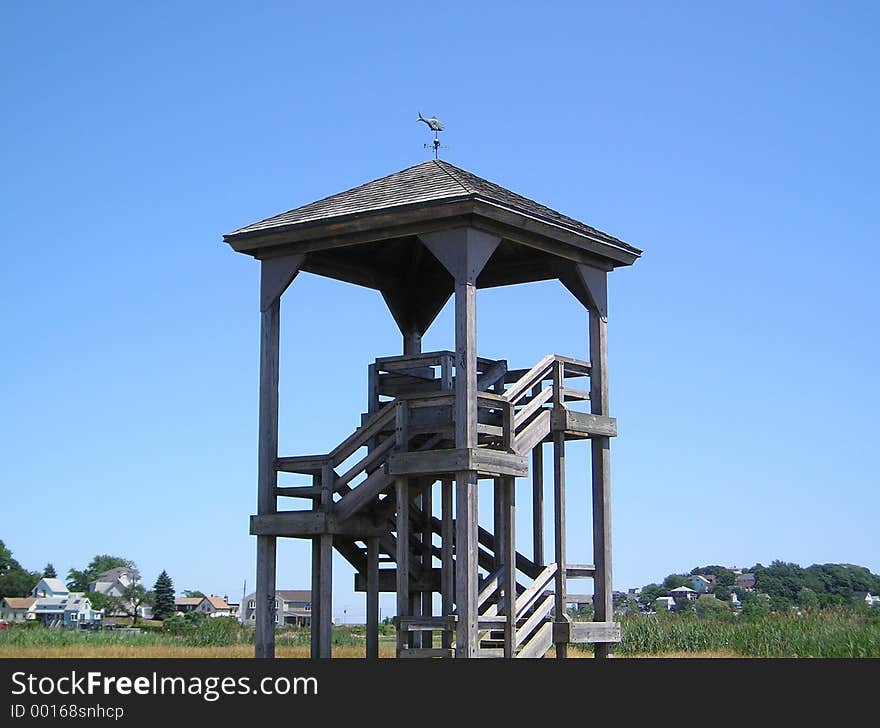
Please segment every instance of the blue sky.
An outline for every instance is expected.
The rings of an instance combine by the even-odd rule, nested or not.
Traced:
[[[0,275],[4,352],[0,366],[0,440],[3,450],[0,536],[23,564],[37,570],[50,560],[62,573],[105,551],[134,559],[149,583],[165,568],[177,587],[234,596],[253,589],[255,546],[246,523],[255,506],[258,351],[258,263],[229,249],[220,237],[237,227],[424,161],[429,134],[416,113],[441,117],[449,161],[644,248],[644,258],[610,278],[611,405],[621,433],[611,447],[615,588],[635,586],[705,563],[745,566],[778,558],[800,563],[851,562],[880,571],[876,418],[878,185],[880,109],[877,5],[869,2],[679,3],[379,3],[152,3],[147,7],[59,2],[7,4],[0,30],[0,143],[3,258]],[[284,297],[282,339],[281,453],[327,452],[356,425],[365,402],[366,366],[374,357],[399,353],[400,337],[378,293],[303,274]],[[480,353],[527,367],[549,351],[586,357],[586,315],[558,282],[482,292],[478,298]],[[590,561],[586,454],[571,448],[570,560]],[[284,542],[279,553],[279,587],[308,587],[307,546]],[[341,619],[363,619],[363,600],[340,560],[334,610]],[[425,348],[450,348],[454,332],[447,308],[426,336]],[[334,417],[319,410],[319,383],[337,381]],[[514,327],[509,310],[536,326]]]

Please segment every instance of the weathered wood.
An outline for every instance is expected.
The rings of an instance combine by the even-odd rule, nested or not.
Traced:
[[[517,413],[514,418],[514,425],[517,430],[539,409],[550,400],[553,395],[553,388],[540,389],[540,383],[532,391],[532,397],[528,404]]]
[[[312,475],[322,473],[329,459],[329,455],[307,455],[303,456],[285,457],[276,458],[275,463],[275,471],[284,472]]]
[[[399,476],[395,481],[397,548],[396,558],[397,564],[397,581],[396,585],[397,599],[397,618],[409,616],[410,604],[410,589],[409,576],[410,572],[409,545],[409,502],[408,479]],[[408,638],[405,633],[397,631],[397,651],[398,657],[408,646]]]
[[[455,656],[455,650],[448,648],[410,648],[401,650],[399,658],[451,658]]]
[[[519,647],[542,621],[547,618],[550,613],[554,608],[555,595],[551,594],[547,594],[537,600],[534,610],[518,630],[516,634],[516,642],[515,647]]]
[[[547,355],[518,379],[504,394],[505,399],[515,403],[539,382],[543,381],[550,369],[554,360],[553,355]]]
[[[556,409],[552,412],[551,421],[551,428],[555,431],[561,431],[570,435],[582,435],[592,437],[613,437],[617,435],[617,427],[615,418],[600,414],[584,413],[566,409]]]
[[[478,531],[477,474],[472,471],[464,471],[456,474],[456,530],[455,547],[456,569],[456,602],[459,619],[456,637],[456,656],[460,658],[468,658],[476,656],[478,649],[478,621],[477,598],[478,579],[477,571]]]
[[[387,452],[395,445],[395,439],[390,437],[383,442],[375,447],[371,451],[336,480],[334,489],[339,490],[342,485],[346,485],[361,472],[368,469],[382,459]]]
[[[553,640],[558,643],[563,642],[578,644],[589,643],[617,643],[621,641],[621,628],[619,623],[611,622],[597,622],[558,622],[554,624]]]
[[[321,486],[279,486],[274,489],[276,497],[294,497],[310,499],[315,498],[320,498],[323,490]]]
[[[526,458],[520,455],[482,448],[467,449],[457,448],[420,452],[394,453],[389,457],[387,467],[390,475],[434,475],[439,476],[460,472],[464,469],[477,472],[488,477],[508,475],[515,477],[525,477],[528,473],[528,466]]]
[[[555,431],[553,435],[554,481],[554,511],[555,561],[557,565],[555,591],[555,620],[561,620],[566,611],[566,554],[565,449],[565,440],[563,432]],[[555,412],[562,408],[561,395],[563,387],[564,373],[562,363],[557,361],[554,365]],[[556,658],[567,658],[567,643],[556,643]]]
[[[538,565],[544,565],[544,473],[543,442],[538,442],[532,451],[532,524],[533,546],[533,562]]]
[[[366,605],[366,659],[379,659],[379,637],[378,633],[379,613],[379,541],[378,537],[367,538],[367,582]]]
[[[441,482],[441,525],[440,529],[441,545],[441,613],[443,617],[451,617],[455,598],[454,590],[455,581],[453,555],[454,538],[453,508],[454,494],[452,481],[446,479]],[[441,637],[441,646],[449,649],[452,645],[452,634],[444,633]]]
[[[328,659],[332,656],[332,572],[333,550],[333,535],[325,534],[318,537],[320,552],[320,571],[319,588],[317,599],[320,605],[319,614],[318,657]],[[313,603],[316,598],[313,593]]]
[[[366,445],[369,440],[386,428],[395,416],[395,402],[389,402],[380,409],[371,419],[368,424],[359,428],[335,448],[328,456],[334,467],[348,458],[357,450]]]
[[[611,542],[610,449],[610,437],[594,437],[591,441],[593,540],[595,570],[594,585],[594,621],[607,622],[613,617]],[[593,369],[591,380],[591,411],[595,414],[607,416],[609,411],[607,369],[607,318],[590,310],[590,352]],[[596,646],[595,657],[607,657],[610,652],[606,644]]]
[[[545,410],[536,416],[532,421],[514,440],[514,452],[523,456],[544,440],[551,431],[551,411]]]
[[[258,484],[257,512],[261,515],[273,514],[277,508],[275,490],[277,479],[275,468],[278,446],[278,393],[280,326],[280,292],[261,312],[259,407]],[[274,658],[275,627],[276,541],[273,535],[265,534],[257,538],[256,610],[255,619],[255,658]]]
[[[261,276],[260,307],[261,313],[269,310],[274,304],[278,303],[282,295],[292,282],[301,268],[306,256],[302,254],[298,254],[268,258],[261,261]]]
[[[501,547],[503,566],[503,583],[504,601],[507,620],[504,635],[504,656],[509,659],[514,657],[516,646],[516,624],[517,620],[516,601],[516,558],[515,535],[515,482],[513,478],[504,478],[501,483],[501,521],[503,525],[503,539],[501,543]]]
[[[320,536],[311,539],[311,592],[312,596],[310,626],[310,652],[312,660],[320,657],[321,613],[321,601],[318,597],[321,586],[321,547]]]
[[[566,564],[566,578],[594,578],[595,572],[595,567],[592,565],[582,565]]]
[[[380,534],[384,527],[375,523],[370,518],[355,515],[341,521],[334,513],[306,511],[286,511],[278,513],[259,515],[252,515],[250,519],[250,535],[273,537],[307,538],[324,534],[358,537],[367,537]]]
[[[451,630],[455,628],[458,620],[457,615],[441,616],[420,615],[422,616],[403,616],[395,619],[395,625],[400,629],[407,631]]]
[[[433,568],[433,540],[432,519],[433,503],[432,494],[433,482],[426,482],[422,490],[420,506],[425,516],[423,520],[421,534],[421,566],[423,571]],[[433,592],[429,590],[421,590],[421,617],[430,618],[433,613]],[[422,635],[421,648],[427,648],[433,647],[433,634],[429,631]]]
[[[528,642],[520,651],[516,658],[531,659],[544,657],[548,650],[552,644],[552,632],[553,626],[551,622],[547,622],[541,626]]]
[[[384,467],[375,470],[362,482],[341,498],[335,505],[335,513],[338,520],[343,521],[351,517],[357,513],[391,485],[393,478],[389,476]]]
[[[434,568],[430,573],[410,574],[409,585],[410,593],[428,590],[439,591],[441,584],[441,572],[440,568]],[[383,593],[396,593],[398,569],[384,569],[379,569],[379,591]],[[354,577],[354,592],[367,592],[367,583],[366,574],[356,573]],[[396,554],[396,538],[394,550]]]

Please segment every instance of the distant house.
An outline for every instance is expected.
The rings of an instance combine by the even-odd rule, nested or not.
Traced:
[[[13,623],[23,622],[35,619],[34,611],[37,598],[32,596],[30,597],[6,597],[0,600],[0,619]]]
[[[628,595],[632,596],[633,597],[637,597],[641,595],[642,591],[643,590],[639,587],[634,587],[636,588],[632,588],[628,589]]]
[[[756,580],[754,573],[741,573],[736,575],[735,576],[735,587],[749,591],[755,590]]]
[[[58,598],[62,597],[66,598],[69,593],[69,589],[60,579],[54,578],[43,577],[31,591],[29,595],[39,598],[53,597]]]
[[[199,602],[195,609],[211,617],[233,617],[238,616],[228,602],[226,596],[221,597],[212,595],[203,597]]]
[[[659,610],[664,608],[668,611],[671,611],[675,606],[675,599],[670,596],[662,596],[656,598],[654,603],[655,605],[655,609]]]
[[[12,601],[18,607],[15,611],[21,615],[23,621],[36,620],[47,626],[61,626],[72,628],[100,621],[103,617],[103,611],[94,609],[90,600],[84,592],[70,592],[65,584],[58,579],[43,577],[32,590],[31,597]],[[8,602],[9,598],[3,601]]]
[[[685,586],[682,586],[669,591],[669,596],[673,598],[676,602],[681,601],[695,601],[699,595],[696,591]]]
[[[96,579],[89,583],[89,592],[94,592],[115,598],[123,597],[126,590],[137,581],[138,575],[136,571],[125,567],[116,567],[98,575]],[[143,619],[152,619],[152,607],[145,604],[137,608],[137,615]],[[124,612],[116,612],[114,616],[122,616]]]
[[[194,611],[202,601],[204,597],[185,597],[181,598],[177,598],[174,600],[176,612],[185,613]]]
[[[710,580],[707,576],[701,575],[694,575],[690,577],[690,582],[694,591],[698,593],[698,594],[707,593],[713,585],[714,580]]]
[[[311,590],[278,590],[275,594],[275,625],[311,626]],[[256,610],[256,593],[251,593],[244,598],[240,608],[242,623],[254,623]]]
[[[860,591],[855,592],[855,596],[859,599],[863,600],[868,607],[873,607],[877,606],[880,607],[880,596],[872,596],[870,592]]]

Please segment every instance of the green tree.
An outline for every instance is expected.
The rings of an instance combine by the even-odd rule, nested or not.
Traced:
[[[136,571],[134,562],[125,558],[104,554],[95,556],[84,570],[79,570],[71,568],[67,576],[67,585],[70,590],[84,592],[89,590],[89,584],[101,574],[112,569],[120,567]]]
[[[770,614],[770,598],[765,594],[754,592],[746,592],[741,596],[742,606],[742,613],[745,618],[750,619],[756,619]]]
[[[153,606],[153,618],[159,620],[165,620],[175,614],[174,591],[173,584],[171,579],[164,569],[158,577],[153,588],[154,597]]]
[[[200,591],[196,590],[183,590],[184,597],[191,598],[204,598],[206,595]]]
[[[814,610],[819,608],[819,600],[816,592],[808,587],[804,587],[797,593],[797,602],[804,610]]]
[[[48,562],[44,568],[42,576],[45,578],[57,578],[57,573],[52,563]]]
[[[690,586],[690,580],[687,575],[679,574],[670,574],[663,580],[663,586],[668,592],[682,586]]]
[[[17,597],[26,596],[34,587],[40,579],[39,573],[26,570],[13,558],[12,553],[0,539],[0,597],[13,596]]]
[[[643,604],[649,607],[653,607],[656,598],[667,595],[668,590],[659,584],[651,583],[643,587],[639,596],[639,601]]]
[[[700,595],[695,604],[695,610],[698,616],[702,618],[722,618],[731,614],[731,610],[728,604],[724,602],[712,595],[706,594]]]

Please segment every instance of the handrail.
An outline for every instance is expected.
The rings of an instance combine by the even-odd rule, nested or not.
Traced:
[[[539,381],[543,380],[544,376],[551,366],[555,359],[554,355],[547,355],[536,364],[525,374],[516,381],[502,396],[509,401],[516,403],[524,395]]]
[[[360,448],[366,445],[369,440],[379,433],[384,426],[388,424],[395,416],[396,401],[392,400],[386,404],[378,412],[373,415],[369,421],[360,427],[328,454],[334,467],[344,461]]]

